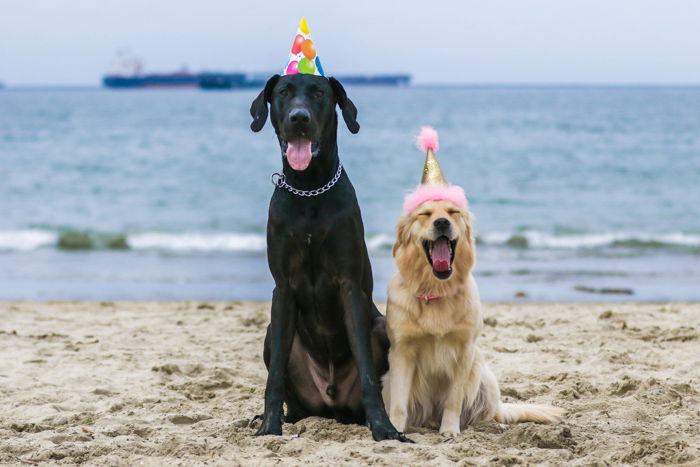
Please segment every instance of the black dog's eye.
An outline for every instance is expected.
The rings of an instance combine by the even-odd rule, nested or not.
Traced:
[[[313,96],[317,98],[323,97],[325,94],[326,93],[322,90],[316,90],[313,92]]]
[[[287,89],[283,89],[279,91],[279,94],[283,96],[287,96],[289,93]]]

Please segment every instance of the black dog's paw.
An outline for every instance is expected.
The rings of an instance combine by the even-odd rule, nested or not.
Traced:
[[[386,438],[385,436],[382,440],[396,440],[400,442],[409,443],[415,443],[414,441],[409,438],[406,437],[404,433],[394,430],[393,432],[387,433],[386,434]],[[375,437],[375,440],[380,441],[380,440]]]
[[[263,417],[262,423],[259,428],[255,434],[255,436],[276,435],[282,435],[282,430],[281,417]]]
[[[249,428],[253,428],[258,424],[255,422],[261,421],[263,418],[263,414],[257,414],[254,416],[249,420],[248,419],[247,427]]]
[[[392,440],[396,440],[400,442],[413,443],[415,442],[405,436],[404,434],[398,431],[389,423],[375,423],[370,427],[372,432],[374,441]]]

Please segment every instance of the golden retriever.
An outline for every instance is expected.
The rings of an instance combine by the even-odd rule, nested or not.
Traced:
[[[472,234],[472,216],[467,207],[461,207],[449,201],[426,201],[400,218],[397,228],[397,239],[392,251],[399,270],[390,283],[387,310],[387,330],[391,345],[389,355],[390,370],[384,377],[383,397],[392,423],[401,432],[408,426],[439,425],[440,433],[454,435],[470,424],[480,421],[495,420],[501,423],[526,422],[551,423],[559,420],[564,411],[554,406],[501,403],[498,383],[475,342],[483,327],[478,289],[471,272],[475,262],[475,244]]]

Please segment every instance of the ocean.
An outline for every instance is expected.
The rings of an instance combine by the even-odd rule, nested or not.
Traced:
[[[360,132],[353,136],[342,125],[339,130],[339,155],[357,190],[375,277],[375,300],[385,299],[387,282],[395,270],[390,252],[403,195],[418,184],[424,156],[413,145],[421,125],[433,125],[440,133],[439,159],[449,181],[464,187],[475,217],[478,259],[475,274],[484,301],[700,300],[700,87],[533,87],[471,87],[347,88],[359,111]],[[281,167],[280,153],[270,124],[258,135],[250,131],[249,107],[256,91],[217,92],[152,90],[1,90],[0,100],[0,299],[182,299],[267,300],[274,286],[267,267],[264,236],[268,204],[273,188],[269,176]]]

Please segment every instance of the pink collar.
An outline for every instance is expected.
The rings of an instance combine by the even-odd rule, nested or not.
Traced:
[[[440,299],[445,297],[443,296],[419,294],[415,296],[418,299],[427,301],[426,302],[426,303],[432,300]]]

